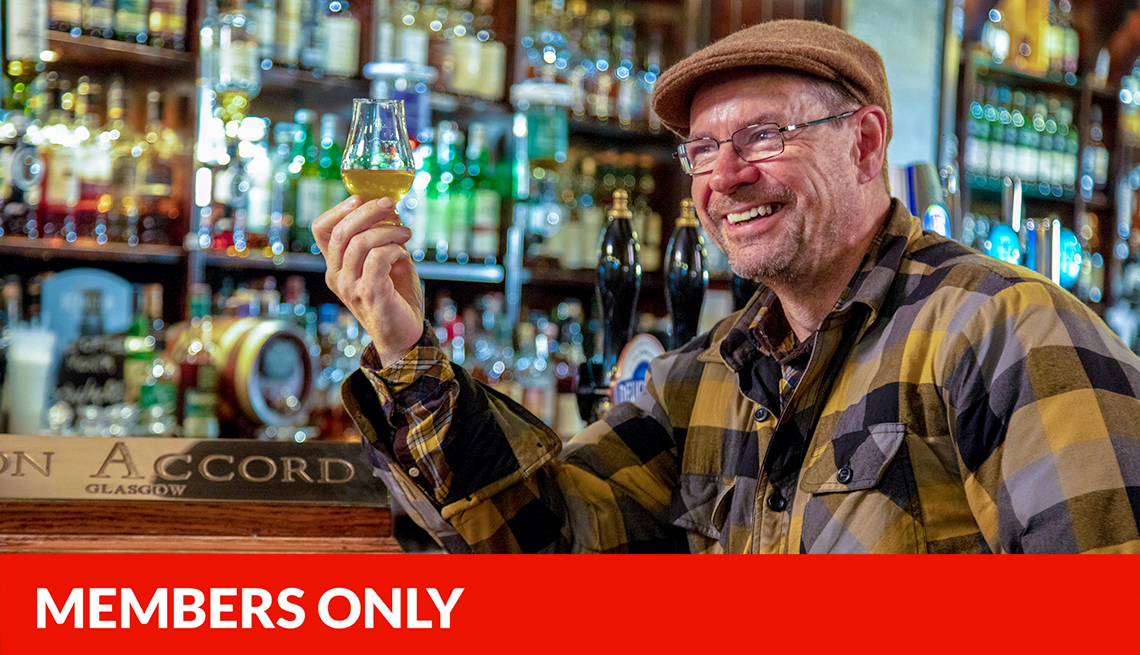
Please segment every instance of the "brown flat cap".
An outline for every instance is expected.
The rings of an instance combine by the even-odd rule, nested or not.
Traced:
[[[652,96],[653,108],[667,129],[686,137],[689,131],[691,102],[702,81],[712,74],[731,69],[755,67],[775,67],[803,72],[812,76],[838,83],[863,105],[879,105],[888,117],[886,137],[888,144],[892,134],[890,97],[884,66],[880,55],[865,42],[836,27],[815,21],[780,20],[761,23],[734,33],[698,51],[666,70],[657,81]]]

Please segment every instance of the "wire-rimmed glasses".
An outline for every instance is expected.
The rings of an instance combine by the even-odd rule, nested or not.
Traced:
[[[731,143],[737,155],[746,161],[752,163],[775,157],[784,151],[784,133],[835,120],[845,118],[854,114],[858,109],[801,124],[788,125],[782,127],[775,123],[763,123],[746,126],[733,133],[730,138],[722,141],[707,137],[690,140],[679,145],[673,155],[680,160],[683,170],[690,175],[697,175],[709,172],[714,166],[721,145]]]

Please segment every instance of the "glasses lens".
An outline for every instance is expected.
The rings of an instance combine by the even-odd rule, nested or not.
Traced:
[[[719,144],[711,138],[703,138],[683,143],[678,149],[682,161],[686,163],[688,173],[696,174],[704,172],[712,168],[716,160]]]
[[[746,127],[733,134],[732,141],[735,148],[743,159],[750,162],[758,161],[772,157],[781,153],[783,146],[782,136],[777,126],[772,124],[762,124]]]

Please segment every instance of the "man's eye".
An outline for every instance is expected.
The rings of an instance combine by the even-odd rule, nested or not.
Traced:
[[[706,142],[695,142],[688,145],[687,150],[689,157],[694,159],[703,157],[714,156],[718,149],[717,144],[711,141]]]
[[[766,143],[776,137],[777,132],[767,129],[761,129],[741,134],[739,138],[740,146],[748,146]]]

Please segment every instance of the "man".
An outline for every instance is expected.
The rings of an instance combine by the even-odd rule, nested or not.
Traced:
[[[346,202],[317,219],[313,230],[328,261],[328,282],[365,326],[375,343],[344,388],[346,403],[368,439],[367,451],[390,488],[448,550],[548,552],[1103,552],[1140,550],[1140,361],[1078,300],[1027,269],[1005,265],[931,233],[889,196],[884,171],[892,114],[882,61],[872,48],[836,28],[812,22],[782,21],[750,27],[687,58],[660,77],[653,104],[664,123],[686,140],[678,150],[702,223],[738,273],[763,282],[748,306],[682,348],[654,361],[643,397],[615,408],[561,451],[558,437],[513,402],[475,383],[445,359],[423,321],[417,280],[390,202]]]

